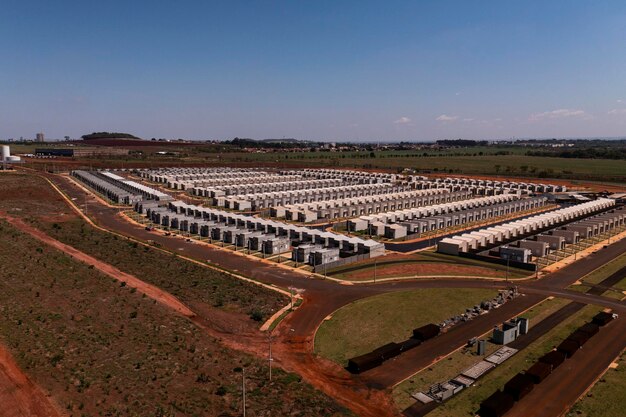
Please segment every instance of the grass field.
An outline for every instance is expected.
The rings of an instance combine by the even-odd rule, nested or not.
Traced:
[[[387,278],[413,276],[434,276],[439,275],[462,276],[480,276],[496,278],[506,278],[506,267],[485,262],[445,255],[427,251],[414,254],[390,254],[380,258],[371,259],[329,270],[328,275],[341,279],[359,281],[372,280],[376,271],[377,278]],[[529,272],[509,267],[509,278],[520,278],[528,276]]]
[[[570,286],[570,289],[581,292],[585,292],[591,288],[591,284],[597,284],[626,266],[626,254],[623,254],[616,258],[582,278],[580,284]],[[604,296],[620,300],[624,298],[624,294],[613,290],[608,290],[603,293]],[[613,287],[622,291],[626,291],[626,276],[622,280],[615,285]]]
[[[476,354],[476,347],[464,348],[453,353],[444,359],[418,373],[394,387],[392,393],[395,404],[400,412],[405,409],[416,401],[409,396],[416,391],[425,390],[432,385],[456,377],[460,371],[468,368],[480,360],[481,357]],[[520,316],[530,319],[531,324],[540,321],[570,302],[569,300],[559,299],[548,299],[535,306]],[[482,338],[487,340],[487,347],[486,351],[488,355],[502,346],[492,343],[489,339],[491,332],[482,335]]]
[[[215,270],[206,268],[178,257],[174,254],[166,254],[156,249],[147,247],[117,236],[93,228],[80,219],[63,222],[42,224],[41,228],[51,236],[78,249],[159,287],[173,294],[192,307],[199,302],[228,312],[244,314],[261,322],[283,307],[288,301],[288,297],[266,288],[237,279]]]
[[[489,373],[488,377],[478,380],[475,385],[463,391],[431,412],[428,416],[439,417],[473,415],[478,409],[481,402],[503,386],[511,377],[532,365],[540,357],[552,349],[568,336],[574,330],[589,320],[601,309],[596,306],[588,305],[577,313],[569,317],[550,331]]]
[[[414,328],[430,323],[438,323],[453,316],[464,312],[466,308],[471,307],[483,300],[492,298],[497,294],[494,290],[476,289],[422,289],[378,295],[354,302],[338,310],[320,326],[315,339],[315,353],[344,366],[349,358],[366,353],[389,342],[406,340],[411,335]],[[437,309],[432,308],[436,305]]]
[[[190,321],[135,291],[60,252],[41,246],[40,242],[20,232],[5,222],[0,223],[0,340],[12,353],[21,368],[54,399],[59,406],[72,416],[232,416],[241,414],[241,371],[245,367],[248,394],[247,404],[250,415],[344,415],[344,411],[329,398],[302,382],[298,376],[276,370],[272,382],[268,383],[266,362],[227,348],[201,331]]]
[[[518,153],[506,155],[485,154],[484,150],[462,150],[473,154],[460,156],[453,150],[446,152],[430,152],[424,157],[422,152],[410,151],[375,151],[372,158],[370,152],[350,152],[340,153],[318,152],[276,154],[232,153],[222,154],[220,158],[224,163],[235,162],[268,162],[279,163],[284,166],[298,166],[305,165],[325,167],[342,167],[376,169],[396,169],[408,168],[434,172],[444,172],[460,174],[477,174],[527,176],[551,178],[598,179],[609,181],[623,181],[626,177],[626,164],[619,160],[562,158],[544,157],[533,157],[520,154],[518,149],[512,148],[506,151]]]
[[[395,170],[407,168],[419,170],[423,172],[514,176],[536,178],[555,178],[622,182],[626,181],[626,165],[623,160],[562,158],[525,156],[526,149],[518,147],[480,147],[459,149],[433,150],[334,152],[313,152],[247,153],[224,149],[220,152],[216,152],[215,146],[180,146],[165,145],[162,148],[152,146],[137,148],[145,153],[135,157],[95,158],[63,160],[36,160],[31,165],[53,167],[60,169],[95,166],[118,167],[140,167],[208,164],[209,165],[226,164],[242,166],[307,167],[338,167]],[[12,145],[13,153],[33,152],[37,144]],[[181,154],[177,157],[154,155],[157,150],[175,150]]]
[[[594,386],[586,396],[577,402],[567,414],[567,417],[608,417],[623,416],[626,409],[626,355],[622,354],[617,362],[617,367],[609,369],[606,373]]]

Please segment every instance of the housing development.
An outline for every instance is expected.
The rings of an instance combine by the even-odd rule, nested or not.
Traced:
[[[108,168],[106,160],[97,160],[97,169],[60,158],[54,171],[41,171],[43,160],[28,157],[9,165],[0,178],[7,196],[2,205],[3,230],[69,257],[63,262],[80,263],[159,304],[163,312],[189,322],[199,336],[252,356],[256,362],[219,369],[220,374],[175,372],[167,380],[188,388],[184,404],[172,397],[169,405],[154,407],[149,388],[134,404],[175,414],[214,415],[216,403],[237,413],[260,413],[270,405],[243,391],[261,389],[270,394],[284,396],[292,389],[272,381],[270,372],[295,372],[308,399],[299,405],[303,413],[413,416],[477,414],[481,416],[558,415],[574,406],[626,347],[622,326],[626,222],[623,193],[560,181],[476,178],[469,176],[434,176],[353,169],[212,166],[208,167]],[[43,405],[37,415],[48,415],[62,397],[71,411],[86,407],[95,413],[104,404],[117,411],[128,401],[106,395],[92,404],[84,396],[89,387],[53,394],[61,385],[46,383],[53,400],[31,396]],[[68,346],[59,345],[52,367],[81,365]],[[111,389],[98,372],[86,371],[85,377],[100,390]],[[140,350],[136,352],[148,367],[161,366]],[[3,269],[9,278],[16,273],[6,254]],[[216,396],[220,400],[192,403],[197,396]],[[161,265],[158,273],[140,258],[146,257]],[[38,192],[16,192],[24,181]],[[161,337],[145,336],[147,344],[158,343]],[[131,322],[142,319],[136,312],[130,312]],[[245,379],[246,366],[257,372]],[[15,410],[27,404],[13,399]],[[116,378],[126,379],[123,368]],[[197,355],[192,349],[186,361]],[[106,368],[109,359],[99,359]]]
[[[626,417],[626,2],[616,0],[496,2],[440,1],[212,1],[158,2],[141,0],[97,2],[3,1],[0,19],[3,59],[0,71],[0,417]]]

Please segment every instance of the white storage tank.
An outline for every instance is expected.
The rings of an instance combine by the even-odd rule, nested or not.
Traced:
[[[6,161],[9,159],[10,155],[10,149],[8,145],[2,145],[2,149],[1,153],[2,157],[1,161]]]

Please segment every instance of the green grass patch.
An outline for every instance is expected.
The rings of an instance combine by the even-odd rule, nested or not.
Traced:
[[[314,352],[345,367],[348,358],[366,353],[389,342],[406,340],[411,335],[414,328],[430,323],[438,323],[457,314],[464,312],[466,308],[473,306],[483,300],[492,298],[497,294],[494,290],[478,289],[421,289],[378,295],[354,302],[333,313],[332,318],[323,322],[316,335]]]
[[[614,259],[608,263],[586,275],[580,280],[584,283],[593,284],[597,284],[622,268],[626,266],[626,253]]]

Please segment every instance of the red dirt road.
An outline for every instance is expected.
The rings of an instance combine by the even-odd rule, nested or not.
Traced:
[[[170,308],[187,317],[194,317],[195,313],[172,295],[162,290],[116,268],[84,253],[51,237],[21,220],[0,212],[0,217],[9,221],[13,226],[52,247],[69,255],[75,259],[89,265],[93,265],[95,269],[134,288],[160,303]]]
[[[8,351],[4,346],[0,345],[0,413],[2,417],[62,417],[64,416],[38,386],[33,383],[20,369]]]

